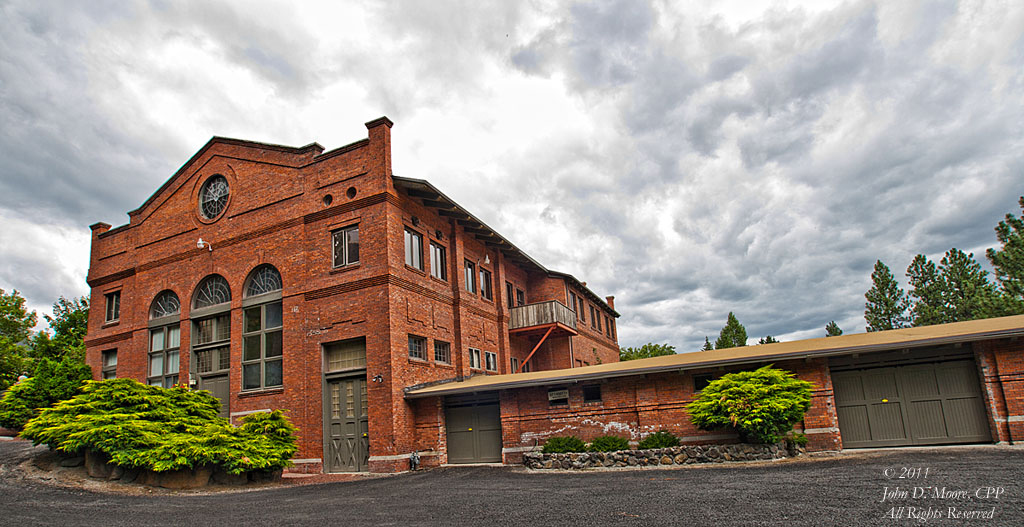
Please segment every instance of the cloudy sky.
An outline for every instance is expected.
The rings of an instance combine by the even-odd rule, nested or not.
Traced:
[[[394,173],[430,181],[548,267],[576,275],[600,295],[616,295],[621,345],[667,342],[689,352],[715,336],[733,310],[753,340],[770,333],[784,340],[821,336],[832,319],[848,332],[864,331],[863,305],[873,263],[882,258],[899,278],[916,252],[936,258],[953,246],[980,255],[995,242],[993,227],[1024,192],[1024,7],[1018,2],[763,2],[394,2],[339,6],[339,2],[0,1],[0,289],[18,288],[41,314],[59,296],[86,295],[90,223],[119,224],[214,134],[298,146],[316,141],[331,149],[367,136],[363,123],[385,114],[393,120]]]

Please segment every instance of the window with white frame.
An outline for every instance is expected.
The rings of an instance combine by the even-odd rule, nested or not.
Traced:
[[[359,230],[358,225],[337,230],[332,232],[333,250],[333,267],[341,267],[358,263],[359,261]]]
[[[431,263],[430,274],[434,277],[447,282],[447,271],[446,248],[436,243],[432,242],[430,244],[430,255]]]
[[[102,351],[101,358],[102,363],[101,378],[104,379],[111,379],[116,378],[117,360],[117,352],[116,349]]]
[[[422,255],[423,251],[422,234],[407,228],[405,230],[405,264],[419,270],[424,270]]]
[[[180,358],[180,301],[175,293],[169,290],[161,293],[155,298],[150,310],[148,372],[147,377],[149,384],[169,388],[177,384],[179,380]]]
[[[484,352],[485,366],[486,371],[497,371],[497,354],[493,352]]]
[[[469,348],[469,361],[471,369],[481,369],[481,353],[479,349],[473,348]]]
[[[520,362],[521,361],[517,358],[513,357],[510,359],[510,363],[511,369],[510,373],[518,373]]]
[[[464,264],[465,278],[465,289],[472,293],[476,293],[476,279],[475,264],[469,260],[465,260]]]

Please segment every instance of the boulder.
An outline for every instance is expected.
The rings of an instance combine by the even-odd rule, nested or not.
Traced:
[[[113,470],[113,466],[108,463],[109,457],[104,453],[86,449],[84,461],[89,477],[105,479],[109,477]]]

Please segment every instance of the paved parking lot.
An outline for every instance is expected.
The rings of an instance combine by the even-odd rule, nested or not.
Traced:
[[[355,525],[681,525],[815,525],[1024,525],[1024,447],[991,446],[873,451],[831,457],[767,463],[579,473],[534,473],[506,468],[480,467],[447,468],[339,483],[283,487],[234,493],[123,495],[59,488],[19,476],[15,466],[27,458],[28,446],[23,442],[1,441],[0,446],[0,524],[7,525]]]

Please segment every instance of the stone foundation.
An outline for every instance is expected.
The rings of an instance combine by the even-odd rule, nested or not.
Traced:
[[[683,446],[659,449],[641,450],[630,450],[611,452],[594,452],[547,454],[539,452],[528,452],[523,455],[523,462],[526,467],[532,469],[581,469],[611,467],[660,466],[741,461],[754,461],[779,459],[799,455],[799,450],[789,451],[784,443],[770,445],[742,444]]]

